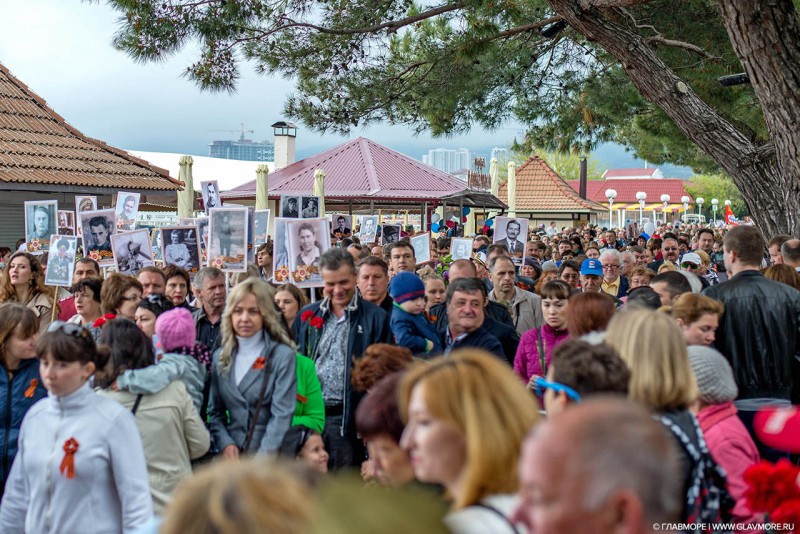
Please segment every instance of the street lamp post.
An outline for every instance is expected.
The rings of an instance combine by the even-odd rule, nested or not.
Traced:
[[[696,200],[698,207],[698,215],[702,215],[702,207],[705,202],[705,199],[701,197],[696,198]]]
[[[719,199],[713,198],[711,200],[713,214],[713,218],[715,225],[716,223],[716,217],[717,207],[719,203]]]
[[[605,195],[609,202],[609,229],[611,229],[613,225],[613,204],[615,197],[616,199],[617,194],[616,190],[612,189],[608,189],[605,191]]]
[[[636,197],[639,203],[640,207],[640,219],[639,224],[641,228],[643,225],[643,211],[645,204],[646,198],[647,196],[645,192],[640,191],[636,193]]]
[[[689,197],[685,195],[681,197],[681,201],[683,204],[684,210],[684,214],[683,218],[685,223],[689,222],[688,221],[686,216],[688,212],[690,197]]]
[[[671,197],[667,194],[662,194],[660,198],[664,206],[663,210],[664,214],[664,225],[668,224],[667,217],[667,208]]]

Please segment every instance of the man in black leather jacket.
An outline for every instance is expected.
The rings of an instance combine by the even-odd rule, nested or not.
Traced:
[[[800,292],[789,286],[765,278],[759,271],[765,243],[759,230],[751,226],[739,226],[729,230],[724,239],[724,259],[726,268],[731,278],[726,282],[707,288],[702,294],[722,302],[726,307],[716,334],[715,346],[731,363],[739,390],[739,396],[736,403],[743,421],[751,429],[752,416],[762,405],[800,403]]]

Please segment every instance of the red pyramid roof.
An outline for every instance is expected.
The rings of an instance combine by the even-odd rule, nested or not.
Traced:
[[[590,200],[581,199],[577,193],[542,159],[538,155],[534,155],[516,170],[517,193],[516,198],[516,211],[576,212],[595,211],[606,211],[606,208]],[[507,181],[500,185],[498,197],[507,204],[508,194]]]

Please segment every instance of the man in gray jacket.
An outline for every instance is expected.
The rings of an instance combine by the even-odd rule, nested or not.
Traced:
[[[506,305],[510,311],[515,329],[521,335],[531,329],[540,327],[544,324],[540,297],[530,292],[521,289],[515,285],[516,275],[515,267],[510,257],[501,255],[493,258],[489,261],[489,269],[493,287],[489,295],[489,299]]]

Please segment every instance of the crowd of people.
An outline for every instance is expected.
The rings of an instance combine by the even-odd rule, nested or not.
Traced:
[[[480,533],[638,532],[696,530],[686,525],[760,525],[776,519],[753,505],[745,471],[763,460],[796,462],[800,446],[800,417],[791,407],[800,403],[800,240],[784,235],[766,240],[754,226],[662,225],[652,236],[584,225],[558,230],[554,223],[529,232],[519,266],[505,244],[484,235],[474,236],[470,258],[452,259],[449,236],[431,240],[430,260],[419,262],[407,237],[384,246],[337,234],[332,248],[316,258],[323,287],[310,289],[272,282],[272,242],[260,245],[247,272],[231,276],[209,266],[192,276],[180,266],[144,267],[135,277],[102,269],[92,258],[77,259],[69,293],[45,287],[45,269],[37,255],[9,252],[0,276],[0,432],[3,445],[0,532],[379,532],[386,521],[431,532]],[[780,414],[782,424],[764,424],[764,410]]]

